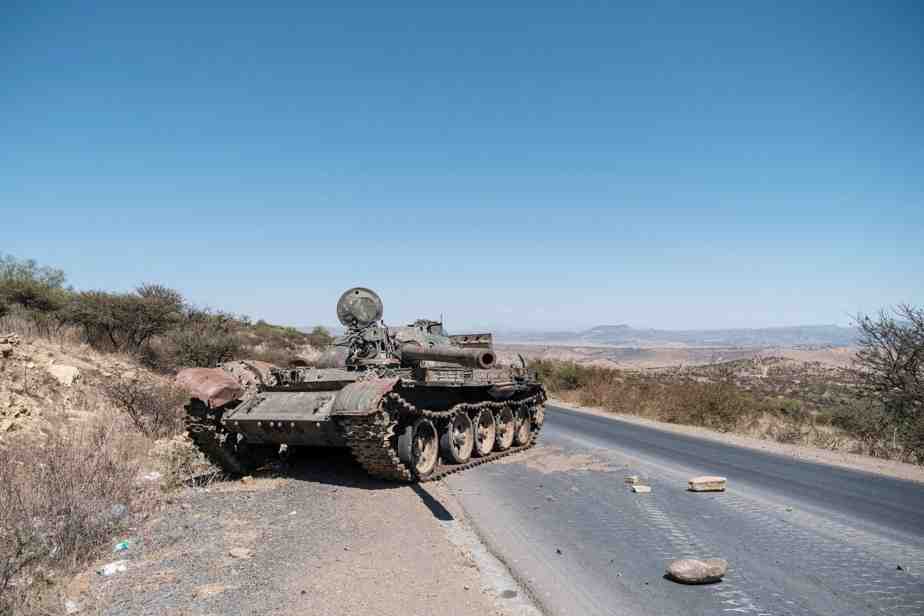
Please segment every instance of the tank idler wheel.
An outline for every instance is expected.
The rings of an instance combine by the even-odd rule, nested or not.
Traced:
[[[515,416],[514,445],[520,446],[528,444],[531,437],[531,423],[529,409],[521,407],[516,411]]]
[[[398,439],[398,448],[399,458],[411,471],[417,479],[425,479],[433,472],[437,465],[439,445],[438,433],[432,422],[425,418],[421,418],[405,429]]]
[[[455,413],[451,422],[449,422],[440,438],[440,448],[445,460],[449,462],[459,464],[467,462],[471,457],[474,445],[474,432],[471,420],[466,413]]]
[[[476,456],[485,456],[489,455],[494,447],[496,439],[496,427],[493,413],[487,409],[483,409],[476,418],[475,423],[475,440],[474,447]]]
[[[514,440],[515,428],[515,419],[512,411],[508,406],[500,410],[495,418],[496,424],[496,441],[493,449],[500,451],[504,451],[510,448]]]

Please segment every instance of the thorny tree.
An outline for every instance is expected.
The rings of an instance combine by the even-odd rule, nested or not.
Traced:
[[[857,324],[860,330],[859,349],[856,358],[856,373],[860,392],[865,397],[879,401],[894,423],[894,430],[914,449],[923,444],[916,442],[924,437],[924,344],[924,309],[904,304],[890,311],[882,310],[875,319],[868,316],[857,317]]]

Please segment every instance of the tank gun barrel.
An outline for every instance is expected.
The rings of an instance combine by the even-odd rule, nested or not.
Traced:
[[[450,345],[438,345],[425,348],[413,343],[406,343],[399,347],[402,363],[425,361],[431,361],[453,363],[468,367],[485,369],[495,367],[496,357],[493,351],[489,349],[463,348]]]

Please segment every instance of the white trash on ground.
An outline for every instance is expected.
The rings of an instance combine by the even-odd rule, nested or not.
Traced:
[[[127,571],[128,560],[119,560],[107,564],[100,568],[97,572],[100,575],[108,577],[120,572],[124,572]]]

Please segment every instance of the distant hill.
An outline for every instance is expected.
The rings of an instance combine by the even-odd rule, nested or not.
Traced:
[[[521,343],[598,346],[647,347],[681,346],[700,347],[732,347],[755,348],[778,347],[838,347],[854,345],[857,335],[856,329],[834,325],[811,325],[787,327],[690,330],[637,329],[625,324],[600,325],[584,330],[567,331],[521,330],[494,330],[495,341],[501,343]],[[324,326],[333,336],[341,336],[345,328],[338,326]],[[305,333],[312,331],[313,325],[296,328]],[[490,328],[475,327],[465,331],[490,331]]]
[[[681,330],[637,329],[625,324],[615,325],[602,325],[581,331],[504,331],[495,333],[498,342],[580,345],[630,346],[643,347],[680,345],[685,346],[747,347],[784,347],[849,346],[856,342],[857,333],[854,328],[831,325],[816,325],[745,329]]]

